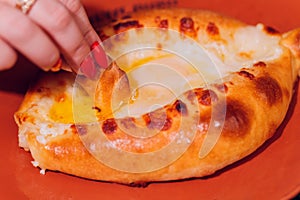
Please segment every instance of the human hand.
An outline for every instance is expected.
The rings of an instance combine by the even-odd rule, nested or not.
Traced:
[[[8,69],[14,65],[17,59],[17,51],[21,53],[35,64],[44,70],[48,70],[55,67],[61,63],[60,54],[70,63],[73,71],[77,71],[85,56],[90,52],[90,48],[97,41],[101,41],[92,27],[89,21],[83,6],[79,0],[36,0],[27,13],[22,13],[21,10],[16,8],[16,0],[0,0],[0,70]]]

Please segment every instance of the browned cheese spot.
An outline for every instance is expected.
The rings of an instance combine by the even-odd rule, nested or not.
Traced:
[[[219,28],[214,24],[216,23],[210,22],[209,22],[206,28],[207,33],[210,35],[215,36],[215,35],[219,35]]]
[[[118,122],[120,122],[120,126],[126,128],[124,129],[129,129],[137,127],[135,125],[135,118],[131,117],[127,117],[122,119]]]
[[[162,20],[161,20],[159,24],[159,28],[162,28],[167,29],[168,27],[168,20],[166,19]]]
[[[113,26],[113,28],[115,32],[115,33],[119,33],[133,28],[140,28],[144,26],[138,23],[140,22],[137,20],[130,20],[132,21],[121,22]]]
[[[160,109],[143,115],[143,118],[148,128],[153,129],[164,131],[168,130],[171,127],[172,123],[172,119],[168,117],[166,113],[165,114],[164,109]]]
[[[202,88],[198,88],[191,90],[186,93],[186,98],[193,104],[195,104],[194,100],[197,99],[198,103],[205,106],[210,106],[212,102],[216,102],[218,100],[218,96],[217,95],[214,91],[210,90],[205,90]]]
[[[196,96],[195,92],[194,91],[198,89],[193,89],[195,90],[190,90],[185,93],[185,94],[186,97],[193,106],[195,104],[195,100],[197,101],[199,101],[195,99],[198,98]]]
[[[180,29],[179,27],[180,32],[181,32],[189,36],[196,36],[196,32],[194,28],[194,22],[192,18],[188,17],[183,17],[180,21]]]
[[[227,87],[226,83],[222,83],[224,84],[216,84],[214,85],[219,92],[222,92],[227,93],[228,91],[228,85]]]
[[[266,67],[266,63],[265,63],[261,61],[260,61],[256,63],[252,66],[257,67]]]
[[[149,127],[151,123],[150,113],[146,113],[148,114],[144,114],[142,117],[147,127]]]
[[[222,136],[228,137],[232,137],[237,138],[245,136],[249,131],[251,128],[251,120],[250,115],[251,109],[245,107],[241,102],[234,100],[227,100],[225,123],[222,132]]]
[[[161,130],[162,131],[166,131],[170,129],[172,125],[172,118],[167,117],[165,121],[164,125]]]
[[[250,80],[252,80],[256,77],[254,75],[249,72],[243,70],[237,73],[239,74],[239,75],[243,77],[248,78]]]
[[[273,105],[278,102],[282,100],[282,91],[277,81],[270,77],[266,76],[264,77],[260,77],[256,79],[255,80],[255,84],[256,90],[259,94],[260,93],[266,97],[266,100],[269,105]]]
[[[116,122],[113,118],[111,118],[106,120],[105,120],[102,125],[102,129],[105,134],[111,134],[115,133],[118,127],[117,123]]]
[[[76,125],[76,129],[79,135],[83,135],[87,134],[87,129],[85,125]]]
[[[76,125],[74,124],[73,123],[70,127],[72,131],[72,133],[77,133]]]
[[[272,27],[268,26],[264,26],[264,30],[269,34],[274,35],[275,34],[279,34],[279,31],[275,29]]]
[[[180,100],[176,100],[172,106],[172,109],[174,109],[179,113],[182,115],[187,115],[188,113],[187,107],[185,103],[184,103]]]
[[[196,94],[198,98],[198,102],[203,105],[206,106],[210,106],[212,102],[214,102],[218,100],[218,98],[215,92],[211,90],[201,90],[199,93],[196,89]]]
[[[194,29],[194,23],[192,19],[193,18],[187,17],[185,17],[181,19],[180,22],[180,30],[184,32],[189,31]]]

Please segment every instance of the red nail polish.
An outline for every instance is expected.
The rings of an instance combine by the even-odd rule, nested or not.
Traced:
[[[80,71],[88,78],[92,78],[91,79],[95,78],[95,77],[97,73],[96,66],[94,64],[93,58],[90,56],[89,56],[81,63],[80,67]]]
[[[62,60],[60,57],[57,62],[50,68],[51,71],[56,72],[60,70],[62,66]]]
[[[92,53],[94,58],[98,64],[101,68],[107,68],[108,64],[107,57],[105,53],[105,52],[102,47],[98,41],[95,41],[91,46]]]
[[[100,45],[98,41],[96,41],[91,45],[90,49],[92,50],[99,46]]]

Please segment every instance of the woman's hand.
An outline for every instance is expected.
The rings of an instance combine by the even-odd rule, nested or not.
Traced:
[[[36,0],[28,12],[25,15],[21,10],[16,8],[16,0],[0,0],[0,70],[7,69],[13,66],[17,59],[17,50],[38,66],[44,70],[48,70],[58,65],[61,63],[60,54],[62,54],[71,64],[74,71],[77,71],[85,56],[90,52],[90,48],[95,41],[99,41],[98,35],[95,32],[90,23],[83,7],[79,0]]]

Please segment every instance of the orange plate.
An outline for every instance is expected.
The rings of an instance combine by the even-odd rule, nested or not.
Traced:
[[[299,132],[300,106],[297,101],[300,97],[299,89],[296,87],[296,93],[286,118],[274,136],[255,152],[246,158],[218,172],[214,175],[201,179],[162,183],[154,183],[145,188],[135,188],[122,185],[88,180],[56,172],[47,172],[45,176],[39,174],[39,170],[31,165],[31,155],[17,146],[17,128],[12,117],[21,102],[28,83],[38,69],[21,57],[14,69],[0,73],[0,108],[1,112],[0,119],[1,128],[0,153],[1,157],[0,174],[0,193],[1,199],[120,199],[223,199],[287,199],[297,194],[300,190],[300,157],[299,148],[300,136]],[[90,14],[97,10],[114,10],[115,15],[123,9],[128,10],[132,9],[134,4],[139,9],[152,6],[176,4],[180,7],[193,7],[214,10],[235,17],[252,24],[262,22],[282,31],[286,31],[300,26],[299,21],[300,15],[299,11],[300,1],[296,0],[284,1],[280,0],[250,1],[230,0],[225,2],[221,0],[192,1],[174,0],[159,0],[131,1],[127,0],[125,5],[124,0],[114,1],[109,5],[105,5],[106,1],[94,0],[85,0],[84,2]]]

